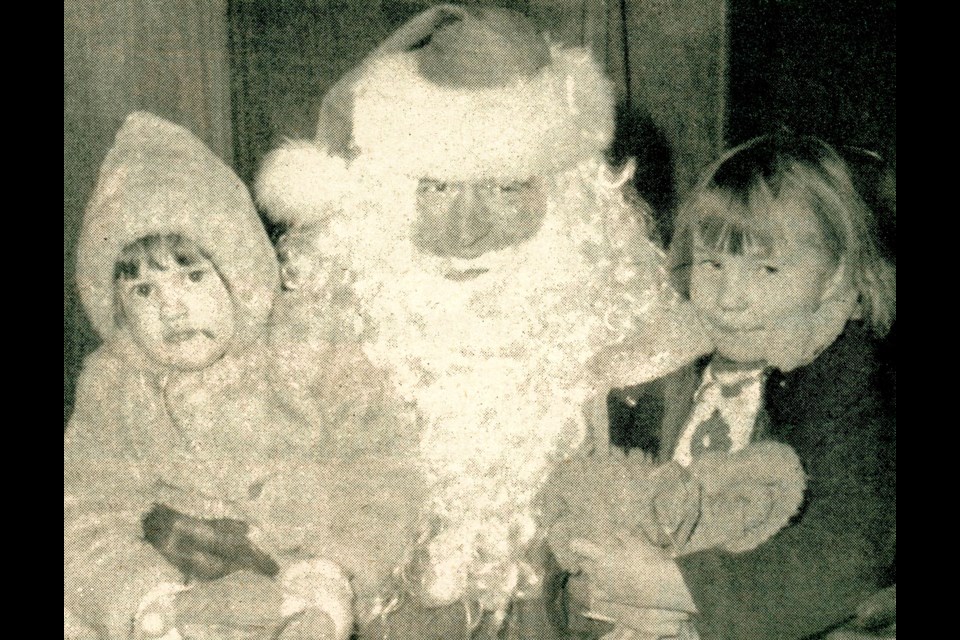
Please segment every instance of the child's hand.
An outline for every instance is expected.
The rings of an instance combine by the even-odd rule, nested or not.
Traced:
[[[308,609],[290,618],[278,636],[276,640],[335,640],[337,636],[337,628],[332,618],[324,612],[317,609]]]
[[[861,640],[892,639],[896,637],[896,584],[875,593],[858,605],[855,618],[841,629],[833,632],[827,636],[827,640]]]
[[[354,597],[350,582],[340,566],[329,560],[316,558],[297,563],[289,567],[281,577],[284,598],[283,609],[287,621],[280,636],[280,640],[346,640],[351,634],[354,622],[352,613]]]
[[[185,588],[180,585],[169,583],[162,583],[145,595],[134,617],[132,640],[180,640],[181,636],[176,628],[177,623],[175,601],[176,594]]]
[[[636,609],[632,623],[636,627],[621,623],[616,625],[613,630],[603,636],[600,640],[693,640],[697,637],[690,634],[689,614],[674,611],[653,609]]]

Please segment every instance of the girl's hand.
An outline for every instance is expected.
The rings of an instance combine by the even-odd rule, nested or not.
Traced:
[[[629,628],[618,624],[612,631],[602,637],[601,640],[699,640],[699,637],[689,620],[689,615],[666,610],[647,609],[643,611],[645,616],[650,620],[650,624],[641,630]]]
[[[336,626],[332,618],[324,612],[318,609],[308,609],[295,615],[286,623],[278,636],[278,640],[334,640],[337,636]]]
[[[896,584],[874,594],[862,602],[857,608],[856,616],[852,622],[840,629],[829,634],[826,640],[862,640],[895,639],[896,635]]]
[[[689,635],[689,614],[670,610],[650,609],[636,609],[629,623],[618,623],[612,631],[602,637],[601,640],[657,640],[674,639],[693,640],[696,636]]]
[[[161,583],[146,594],[140,604],[134,618],[132,636],[133,640],[181,640],[182,636],[176,628],[177,619],[175,602],[176,594],[185,588],[181,585],[170,583]]]

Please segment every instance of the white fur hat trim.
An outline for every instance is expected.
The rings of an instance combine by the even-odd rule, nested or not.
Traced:
[[[505,87],[457,88],[434,84],[419,74],[414,54],[406,52],[373,59],[353,89],[353,143],[363,156],[375,156],[378,163],[411,177],[453,181],[497,179],[525,180],[535,175],[549,175],[571,167],[607,148],[613,133],[613,100],[610,82],[586,50],[552,48],[552,63],[533,76],[519,78]]]
[[[311,141],[303,140],[286,140],[283,145],[267,154],[256,177],[255,188],[257,203],[269,212],[270,219],[279,222],[294,223],[326,219],[347,195],[352,185],[345,160],[331,154]]]

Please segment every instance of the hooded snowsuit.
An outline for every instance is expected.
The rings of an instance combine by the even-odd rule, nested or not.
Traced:
[[[160,582],[182,582],[182,575],[143,539],[142,518],[159,502],[196,518],[233,518],[250,523],[256,545],[274,557],[284,569],[286,554],[305,545],[305,535],[323,515],[325,502],[305,463],[310,446],[309,425],[288,417],[275,401],[267,372],[271,361],[264,342],[274,296],[279,287],[277,259],[243,182],[190,132],[149,114],[129,115],[102,167],[99,181],[86,212],[78,253],[78,283],[84,305],[104,343],[87,359],[76,392],[76,407],[64,436],[65,505],[64,509],[65,611],[106,637],[129,624],[142,597]],[[188,372],[167,369],[150,361],[115,315],[114,266],[122,248],[146,235],[175,233],[191,240],[210,258],[232,296],[236,331],[225,356],[207,368]]]

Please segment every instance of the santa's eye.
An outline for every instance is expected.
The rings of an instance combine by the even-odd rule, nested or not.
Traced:
[[[134,295],[140,297],[145,298],[149,297],[153,290],[153,287],[149,284],[142,283],[134,286],[133,291]]]
[[[192,282],[196,283],[202,281],[205,276],[205,270],[191,270],[188,274],[188,279]]]
[[[772,265],[762,265],[763,272],[769,275],[774,275],[779,273],[780,271],[779,267]]]
[[[424,194],[431,193],[443,194],[449,192],[451,186],[449,183],[430,180],[421,180],[418,190],[419,192]]]
[[[501,194],[514,194],[522,192],[528,184],[524,182],[513,182],[505,184],[497,184],[495,190]]]

